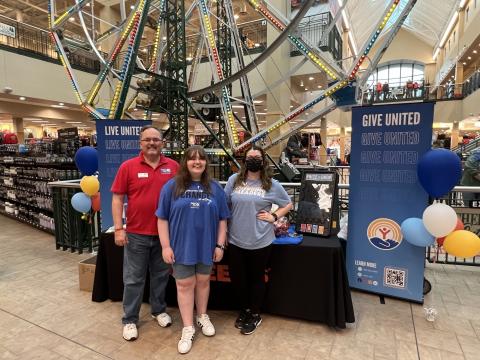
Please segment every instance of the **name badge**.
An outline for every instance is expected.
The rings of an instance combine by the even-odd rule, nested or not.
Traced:
[[[138,178],[148,178],[148,173],[138,173]]]
[[[171,169],[169,168],[162,168],[161,170],[160,168],[161,174],[171,174]]]

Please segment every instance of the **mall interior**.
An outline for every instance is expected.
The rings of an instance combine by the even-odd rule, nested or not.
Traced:
[[[424,271],[419,300],[393,292],[372,291],[352,283],[348,246],[334,235],[347,222],[353,226],[354,193],[355,161],[360,161],[359,112],[398,111],[429,105],[433,109],[424,150],[448,149],[464,168],[480,144],[480,0],[0,0],[0,326],[0,359],[165,359],[185,357],[199,359],[468,359],[480,359],[480,262],[476,256],[453,256],[433,237],[432,243],[421,248],[421,269],[396,270],[413,280],[413,271]],[[174,324],[164,329],[151,319],[148,301],[141,305],[138,340],[132,342],[122,339],[122,299],[114,285],[123,286],[121,275],[122,254],[106,231],[107,215],[92,202],[91,209],[79,213],[70,201],[81,189],[79,180],[84,174],[74,159],[79,148],[95,147],[102,158],[99,129],[103,121],[146,120],[165,132],[164,154],[177,160],[189,145],[202,145],[211,158],[211,175],[221,182],[238,169],[245,151],[254,143],[266,149],[273,172],[291,197],[297,211],[308,171],[327,171],[335,176],[330,228],[338,258],[329,270],[332,249],[274,245],[262,325],[252,335],[244,336],[233,326],[237,313],[225,284],[222,264],[212,274],[209,315],[217,330],[212,338],[198,333],[189,355],[179,355],[176,346],[183,326],[177,305],[168,292],[175,293],[174,285],[167,288],[167,303]],[[463,229],[480,235],[480,201],[467,202],[465,192],[479,200],[480,184],[461,183],[459,178],[440,198],[455,210]],[[313,227],[297,225],[297,232],[317,243],[333,240],[308,235]],[[302,155],[286,155],[292,137],[297,136]],[[368,278],[368,261],[352,275],[360,282]],[[377,207],[363,198],[365,212]],[[298,268],[298,279],[292,278],[291,268]],[[477,157],[476,174],[480,174],[480,161]],[[98,173],[102,187],[102,167]]]

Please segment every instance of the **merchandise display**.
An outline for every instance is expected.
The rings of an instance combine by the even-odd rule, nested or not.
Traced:
[[[2,185],[0,189],[0,213],[1,213],[51,233],[55,231],[53,212],[53,193],[47,184],[52,181],[74,179],[78,178],[79,174],[74,165],[72,158],[66,155],[52,153],[53,148],[49,145],[43,148],[51,150],[41,152],[38,144],[34,146],[10,145],[0,145],[0,181]]]

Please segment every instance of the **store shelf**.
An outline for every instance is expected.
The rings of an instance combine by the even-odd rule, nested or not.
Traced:
[[[18,216],[8,213],[4,211],[0,210],[0,215],[16,220],[29,225],[33,227],[48,233],[52,235],[55,235],[55,231],[44,227],[40,225],[24,219]]]
[[[1,185],[2,187],[7,189],[24,191],[27,192],[37,195],[51,198],[53,197],[52,194],[48,193],[46,193],[31,189],[22,187],[20,186],[13,186],[2,184]]]
[[[23,206],[30,207],[36,210],[41,210],[39,211],[53,213],[53,210],[45,208],[39,207],[38,205],[34,205],[30,203],[25,203],[25,202],[14,199],[12,199],[6,196],[2,195],[0,195],[0,199],[2,199],[5,201],[9,202],[13,202],[19,204]]]

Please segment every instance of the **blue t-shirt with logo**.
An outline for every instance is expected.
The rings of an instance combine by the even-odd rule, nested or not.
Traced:
[[[175,179],[171,179],[164,186],[160,194],[156,216],[162,219],[168,220],[169,228],[170,244],[174,252],[175,262],[179,264],[190,265],[201,263],[208,265],[213,264],[213,256],[217,240],[219,221],[230,218],[230,214],[225,194],[221,186],[216,182],[210,181],[210,193],[206,192],[200,182],[193,182],[185,192],[175,199]]]

